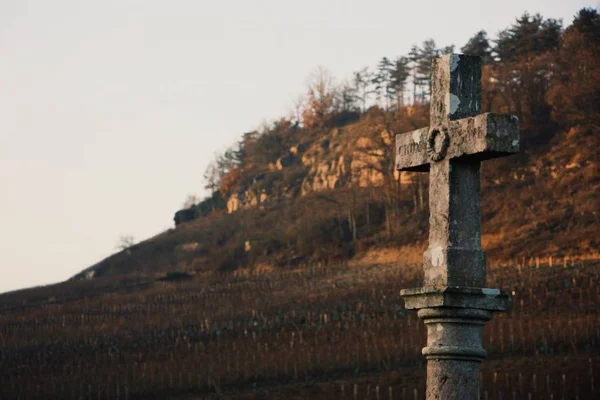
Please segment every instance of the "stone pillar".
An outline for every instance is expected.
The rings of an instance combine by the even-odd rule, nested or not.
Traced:
[[[484,324],[491,319],[493,311],[504,311],[507,306],[508,296],[499,290],[494,289],[459,287],[451,287],[435,288],[423,288],[402,290],[401,295],[404,297],[407,309],[417,309],[419,317],[424,320],[428,333],[427,346],[422,350],[427,360],[427,400],[478,400],[480,392],[480,364],[487,354],[482,345],[482,332]]]
[[[479,399],[480,385],[471,383],[479,381],[479,364],[487,354],[481,345],[483,324],[491,318],[491,312],[483,310],[471,309],[430,308],[421,310],[417,313],[427,326],[428,336],[427,346],[422,350],[427,359],[427,399]]]
[[[430,214],[429,246],[424,255],[424,275],[423,288],[401,290],[407,309],[419,310],[418,314],[427,326],[428,340],[423,352],[427,359],[427,400],[479,400],[480,385],[479,365],[487,353],[482,347],[482,328],[495,311],[503,311],[507,309],[508,296],[499,290],[486,288],[486,257],[481,245],[480,196],[480,163],[485,160],[517,153],[519,144],[518,118],[491,114],[479,114],[481,103],[481,58],[473,56],[450,54],[436,59],[432,65],[432,91],[430,105],[430,127],[396,135],[396,168],[400,170],[430,172],[429,192]]]

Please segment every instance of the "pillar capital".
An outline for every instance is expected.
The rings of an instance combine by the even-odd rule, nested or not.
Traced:
[[[419,310],[424,309],[444,307],[493,311],[505,311],[508,307],[508,295],[504,292],[498,289],[488,288],[479,288],[455,286],[443,286],[439,287],[424,287],[400,290],[400,295],[405,299],[405,308]]]

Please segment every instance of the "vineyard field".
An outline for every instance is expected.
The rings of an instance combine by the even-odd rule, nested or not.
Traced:
[[[274,398],[297,399],[424,399],[425,362],[421,353],[427,331],[414,312],[405,311],[398,290],[419,285],[421,267],[384,265],[354,266],[342,264],[251,274],[227,274],[172,281],[112,277],[89,281],[75,281],[0,295],[0,399],[261,399]],[[489,268],[487,286],[503,288],[511,297],[509,312],[495,315],[485,328],[483,341],[489,357],[482,366],[481,399],[600,399],[600,263],[596,260],[532,260]]]

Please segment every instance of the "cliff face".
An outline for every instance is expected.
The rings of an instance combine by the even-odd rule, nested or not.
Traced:
[[[523,145],[520,153],[514,156],[484,162],[482,166],[482,212],[483,228],[482,243],[490,256],[505,259],[532,251],[540,253],[561,254],[568,252],[589,254],[598,252],[598,241],[594,236],[598,228],[600,203],[595,193],[600,189],[599,164],[596,152],[600,135],[594,126],[575,126],[552,134],[545,132],[522,132]],[[381,187],[384,183],[384,173],[393,161],[392,136],[384,127],[367,118],[349,125],[332,129],[318,138],[289,149],[289,155],[273,164],[268,172],[257,179],[242,193],[230,196],[227,212],[232,213],[242,208],[263,207],[286,199],[309,196],[318,192],[357,191],[366,187]],[[419,209],[427,211],[427,174],[403,173],[393,177],[399,180],[405,204],[399,213],[412,213],[418,203]],[[405,132],[423,122],[418,120],[411,126],[394,127],[394,131]],[[263,185],[264,181],[286,182],[282,184]],[[417,231],[412,237],[419,241],[423,232]],[[422,216],[419,224],[426,224],[426,214]],[[407,202],[413,197],[413,211]],[[405,225],[402,229],[412,229]]]
[[[256,176],[250,183],[228,197],[227,212],[232,213],[240,209],[258,207],[265,203],[295,196],[304,196],[310,193],[334,189],[382,186],[384,179],[384,172],[393,158],[391,150],[393,134],[383,130],[378,132],[361,121],[342,127],[333,128],[320,138],[289,147],[288,153],[278,158],[276,162],[268,164],[268,170]],[[412,183],[412,174],[406,172],[401,175],[396,172],[395,179],[400,178],[402,184]]]

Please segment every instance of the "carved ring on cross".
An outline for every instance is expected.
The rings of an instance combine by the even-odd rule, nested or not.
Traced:
[[[446,155],[449,145],[449,136],[447,127],[443,126],[441,126],[431,129],[428,135],[427,149],[427,153],[431,161],[437,162],[443,160]],[[439,135],[441,141],[439,149],[436,149],[436,139]]]

